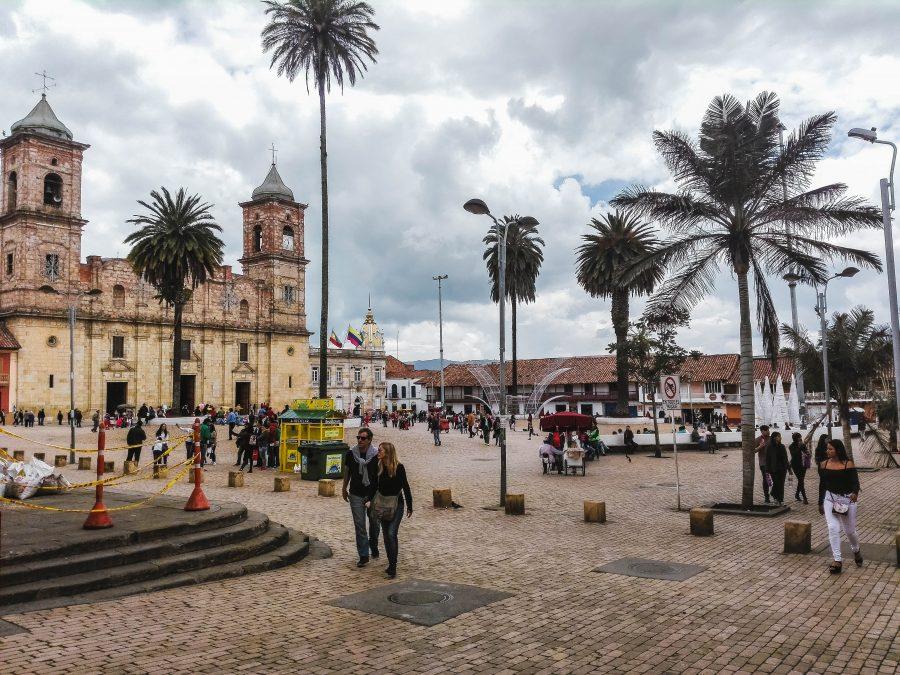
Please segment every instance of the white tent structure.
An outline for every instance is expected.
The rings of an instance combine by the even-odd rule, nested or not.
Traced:
[[[768,376],[766,376],[763,383],[761,401],[762,412],[760,425],[768,425],[772,423],[773,405],[772,390]]]
[[[789,418],[787,402],[784,391],[782,378],[779,375],[776,380],[775,391],[773,401],[771,422],[778,425],[780,428],[784,428],[789,422]]]
[[[795,375],[792,375],[791,382],[791,387],[788,400],[788,419],[792,425],[800,425],[802,422],[800,414],[800,409],[796,378]]]
[[[764,412],[763,407],[763,395],[761,382],[757,381],[754,384],[755,415],[756,424],[759,425],[765,424],[763,417]]]

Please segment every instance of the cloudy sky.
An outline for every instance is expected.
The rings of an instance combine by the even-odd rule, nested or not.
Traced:
[[[536,303],[519,311],[521,357],[602,353],[612,339],[608,302],[591,299],[575,283],[573,252],[590,219],[608,210],[607,200],[630,181],[671,188],[668,174],[650,142],[652,130],[678,128],[694,133],[711,97],[728,91],[745,100],[766,89],[780,94],[783,120],[792,128],[812,114],[834,109],[840,116],[829,153],[813,182],[846,181],[853,193],[878,201],[878,179],[888,171],[890,151],[845,138],[850,126],[877,126],[882,137],[900,139],[900,59],[895,51],[900,2],[654,2],[450,0],[372,0],[381,29],[376,36],[381,55],[358,86],[328,97],[331,228],[331,325],[339,332],[362,321],[369,292],[390,351],[405,360],[437,357],[436,273],[451,275],[444,287],[445,356],[450,359],[489,358],[497,353],[497,320],[480,254],[488,219],[465,214],[460,205],[472,196],[482,196],[496,213],[531,214],[539,220],[546,247]],[[258,1],[0,0],[0,57],[4,65],[0,127],[7,128],[32,108],[41,69],[57,78],[48,100],[78,140],[92,144],[84,159],[83,214],[88,220],[81,254],[125,255],[126,220],[154,186],[184,186],[211,201],[225,234],[227,262],[235,264],[242,248],[239,206],[266,175],[270,143],[277,144],[280,173],[307,208],[308,310],[310,328],[318,329],[320,220],[317,98],[272,72],[258,42],[266,18]],[[723,275],[714,294],[696,308],[692,327],[682,335],[684,345],[710,352],[737,351],[736,285]],[[884,276],[866,273],[830,288],[830,310],[865,303],[888,321]],[[815,326],[813,291],[800,288],[801,323]],[[884,252],[880,231],[854,236],[853,244]],[[788,290],[774,280],[781,318],[789,318]]]

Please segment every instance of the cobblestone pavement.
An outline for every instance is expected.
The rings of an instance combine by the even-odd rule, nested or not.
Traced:
[[[887,564],[867,562],[861,570],[851,563],[839,577],[827,574],[828,557],[781,554],[785,519],[811,520],[814,547],[826,541],[826,528],[815,507],[816,484],[810,480],[811,506],[793,506],[790,515],[769,519],[717,516],[713,538],[690,537],[687,514],[674,511],[674,476],[674,460],[613,456],[589,464],[587,477],[541,476],[534,440],[515,432],[510,440],[509,491],[525,493],[527,516],[515,517],[482,508],[498,501],[499,450],[455,432],[445,434],[442,448],[434,448],[422,424],[409,432],[375,427],[376,440],[395,441],[412,481],[416,513],[401,526],[399,580],[413,578],[473,584],[512,593],[511,597],[429,628],[330,606],[329,599],[385,584],[384,561],[357,571],[349,508],[340,498],[317,498],[315,483],[295,480],[289,493],[273,493],[273,472],[253,472],[243,489],[225,488],[234,455],[233,445],[220,442],[219,465],[206,471],[205,491],[211,500],[239,500],[277,521],[319,537],[334,548],[332,559],[303,562],[274,572],[106,602],[4,617],[33,633],[0,638],[0,660],[6,672],[300,672],[435,673],[439,672],[544,673],[897,673],[900,660],[900,570]],[[718,455],[687,453],[680,455],[683,507],[737,499],[740,485],[740,452],[728,448]],[[900,472],[884,470],[861,475],[860,533],[863,542],[890,544],[900,523]],[[625,556],[703,565],[708,569],[686,581],[676,582],[594,573],[593,568]],[[431,489],[449,486],[462,510],[436,511],[431,506]],[[583,499],[606,500],[608,523],[583,523]],[[27,431],[65,444],[65,428]],[[151,492],[160,482],[140,481],[127,487]],[[96,437],[80,429],[79,444],[91,445]],[[187,497],[191,487],[184,482],[171,492]],[[89,473],[66,469],[68,475],[85,481]],[[113,432],[108,445],[118,445],[122,432]],[[115,453],[116,467],[121,470],[122,453]]]

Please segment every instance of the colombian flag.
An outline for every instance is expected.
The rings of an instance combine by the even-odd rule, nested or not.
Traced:
[[[362,333],[348,324],[348,330],[346,340],[352,344],[356,347],[362,346],[363,338]]]
[[[332,331],[329,340],[331,344],[341,349],[343,345],[338,338],[333,329]]]

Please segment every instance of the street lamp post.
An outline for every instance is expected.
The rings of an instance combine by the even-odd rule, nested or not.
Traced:
[[[431,277],[438,282],[439,327],[439,345],[440,367],[440,400],[442,413],[446,406],[445,400],[444,377],[444,356],[442,334],[442,281],[447,279],[448,275],[444,274]]]
[[[485,202],[480,199],[469,199],[463,207],[467,212],[478,215],[486,215],[491,218],[498,230],[498,279],[499,313],[499,383],[500,395],[499,400],[501,420],[505,416],[507,394],[505,383],[505,282],[506,240],[509,224],[499,222],[491,213]],[[501,463],[500,490],[500,504],[505,505],[507,468],[505,427],[501,424],[502,432],[500,437]],[[524,216],[513,222],[530,225],[537,225],[539,221],[529,216]]]
[[[84,292],[74,292],[62,293],[51,286],[45,285],[37,289],[44,293],[54,295],[69,295],[74,297],[67,309],[69,333],[70,356],[69,360],[70,398],[69,420],[70,434],[70,443],[69,464],[75,464],[76,460],[75,453],[75,430],[74,381],[75,377],[74,368],[74,338],[76,318],[77,299],[84,296],[95,297],[103,292],[99,289],[94,289]]]
[[[892,158],[889,179],[880,179],[880,189],[882,205],[882,214],[885,245],[885,267],[888,283],[894,369],[895,402],[898,424],[900,424],[900,318],[898,318],[898,301],[895,271],[891,213],[896,208],[894,183],[893,178],[897,154],[897,146],[892,142],[878,139],[875,127],[869,130],[858,128],[851,129],[848,133],[849,137],[867,141],[871,143],[887,145],[892,148]]]
[[[825,404],[826,406],[827,434],[831,438],[832,424],[832,413],[827,340],[827,288],[830,281],[837,278],[849,278],[854,276],[860,271],[856,267],[847,267],[825,280],[820,291],[819,284],[814,284],[816,291],[816,303],[815,310],[820,319],[820,337],[822,345],[822,354]],[[800,281],[806,281],[807,277],[794,273],[789,273],[784,276],[785,281],[795,284]]]
[[[801,422],[805,422],[806,412],[805,386],[802,369],[798,367],[798,363],[795,359],[794,369],[796,377],[796,385],[800,411]],[[792,327],[795,333],[799,333],[799,324],[796,293],[797,281],[788,281],[790,296],[792,319]],[[785,129],[784,124],[779,124],[779,143],[782,154],[784,153],[784,146],[783,133]],[[782,175],[782,188],[783,202],[788,200],[786,180]],[[789,225],[785,224],[786,233],[790,236],[791,232]],[[796,267],[792,271],[795,275],[797,272]],[[790,245],[790,237],[787,243]]]

